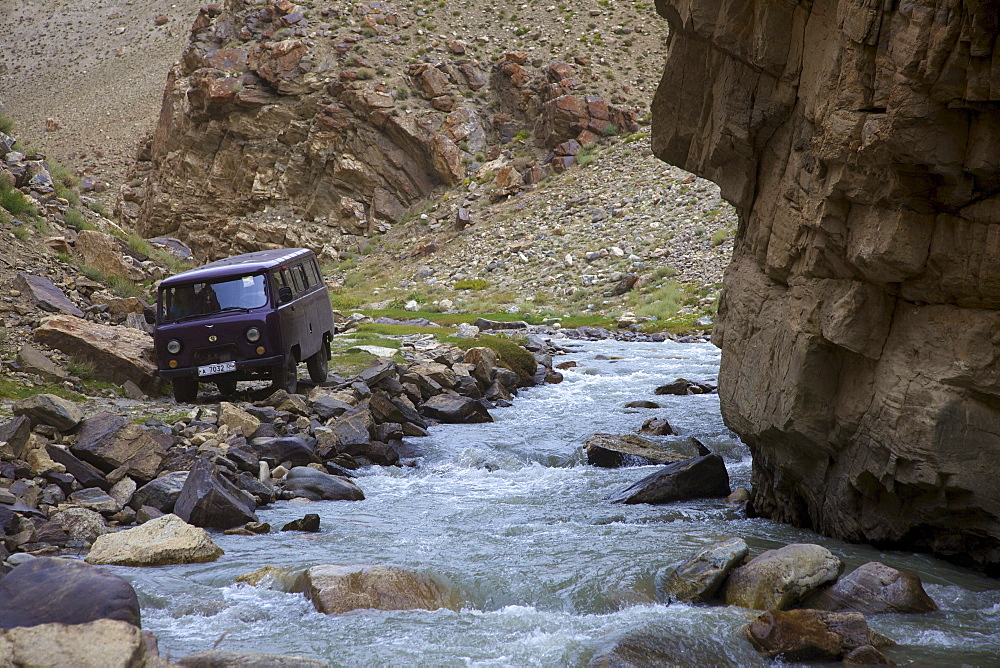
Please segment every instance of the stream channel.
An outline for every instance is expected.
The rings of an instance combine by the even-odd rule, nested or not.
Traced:
[[[672,565],[708,544],[730,536],[744,537],[754,554],[792,542],[821,543],[846,562],[846,572],[872,560],[918,573],[941,610],[930,614],[869,616],[869,626],[900,644],[885,651],[898,664],[997,665],[1000,654],[1000,582],[930,557],[848,544],[764,519],[745,519],[721,498],[663,505],[611,505],[603,499],[657,468],[600,469],[586,465],[581,443],[593,432],[632,433],[649,417],[666,417],[679,435],[661,438],[684,454],[695,454],[686,437],[696,436],[726,459],[733,488],[749,485],[751,463],[748,449],[722,424],[718,395],[654,396],[654,387],[679,377],[715,382],[720,352],[709,344],[591,342],[559,341],[575,351],[555,361],[577,360],[579,367],[564,372],[565,382],[524,390],[511,407],[493,410],[494,424],[434,426],[428,438],[407,440],[423,452],[417,467],[368,468],[357,480],[368,498],[360,502],[279,503],[258,513],[275,531],[259,537],[212,535],[226,554],[214,563],[150,568],[110,568],[133,583],[141,602],[143,627],[159,636],[161,654],[175,658],[210,649],[268,652],[314,657],[335,665],[580,666],[620,638],[643,632],[669,637],[676,658],[697,665],[766,665],[738,630],[758,613],[734,607],[655,603],[656,587]],[[366,609],[331,617],[317,612],[302,595],[234,582],[237,576],[270,564],[294,571],[322,563],[395,565],[428,574],[456,590],[464,603],[461,610],[383,612]],[[321,515],[321,533],[276,532],[278,527],[309,512]],[[624,409],[625,402],[652,398],[662,405],[656,410]]]

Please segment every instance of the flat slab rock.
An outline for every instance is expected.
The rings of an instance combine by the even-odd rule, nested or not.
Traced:
[[[584,448],[588,463],[595,466],[611,468],[669,463],[683,461],[686,457],[650,440],[631,434],[595,433],[585,441]]]
[[[707,546],[672,571],[664,584],[664,596],[660,597],[668,600],[687,601],[695,600],[708,601],[716,594],[733,568],[742,562],[749,552],[748,544],[742,539],[734,537]]]
[[[165,661],[160,661],[154,645],[147,644],[142,631],[137,626],[120,620],[100,619],[86,623],[74,624],[50,623],[27,627],[21,627],[0,631],[0,656],[6,666],[42,666],[84,668],[88,667],[167,665]]]

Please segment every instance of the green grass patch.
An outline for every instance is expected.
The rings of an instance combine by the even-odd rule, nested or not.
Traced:
[[[154,249],[148,242],[136,233],[130,233],[127,238],[127,242],[131,249],[150,258],[153,255]]]
[[[70,209],[63,213],[63,219],[67,226],[74,228],[78,231],[93,230],[94,226],[89,223],[81,212],[75,209]]]
[[[459,290],[481,290],[485,289],[489,286],[489,282],[484,279],[478,278],[474,278],[472,279],[463,279],[455,282],[454,289]]]
[[[444,327],[424,327],[416,326],[396,325],[364,324],[357,328],[357,332],[382,335],[397,336],[403,336],[417,334],[424,334],[447,335],[454,334],[456,330],[452,328]]]
[[[87,278],[93,281],[101,283],[107,283],[107,278],[104,273],[97,269],[88,265],[80,265],[79,268],[81,273]]]
[[[17,216],[22,214],[26,214],[32,216],[36,215],[35,208],[21,192],[15,188],[9,177],[5,176],[0,179],[0,208],[4,209],[12,215]]]
[[[25,242],[30,236],[30,232],[28,227],[22,225],[14,228],[13,233],[16,238],[22,242]]]
[[[733,228],[728,227],[717,230],[711,237],[710,241],[713,246],[718,246],[725,242],[725,241],[730,235],[733,231]]]
[[[52,394],[62,398],[77,402],[85,400],[85,396],[67,389],[61,385],[51,384],[28,386],[22,382],[0,377],[0,399],[20,400],[38,394]]]
[[[14,132],[16,125],[12,118],[5,114],[0,114],[0,132],[3,132],[5,134],[10,135]]]
[[[378,359],[377,356],[362,351],[348,352],[331,355],[330,366],[333,372],[345,377],[353,376],[369,366]]]
[[[687,295],[684,286],[674,281],[667,282],[648,292],[630,293],[625,303],[639,316],[650,316],[662,320],[673,317],[682,305]]]
[[[515,372],[523,383],[530,383],[537,368],[537,362],[531,353],[523,347],[511,339],[489,335],[481,335],[473,339],[464,339],[451,336],[441,339],[464,350],[475,347],[488,347],[498,354],[500,365]]]

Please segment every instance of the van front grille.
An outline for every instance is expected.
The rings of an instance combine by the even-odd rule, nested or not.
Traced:
[[[193,352],[193,366],[199,366],[230,361],[236,361],[240,359],[238,349],[235,344],[227,344],[197,349]]]

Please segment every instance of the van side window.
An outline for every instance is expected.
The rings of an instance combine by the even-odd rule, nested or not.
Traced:
[[[293,266],[289,269],[288,274],[290,275],[293,285],[295,294],[301,293],[306,288],[305,275],[301,265],[302,264]]]
[[[312,258],[305,263],[306,271],[310,287],[321,284],[322,280],[318,268],[317,263],[315,258]]]

